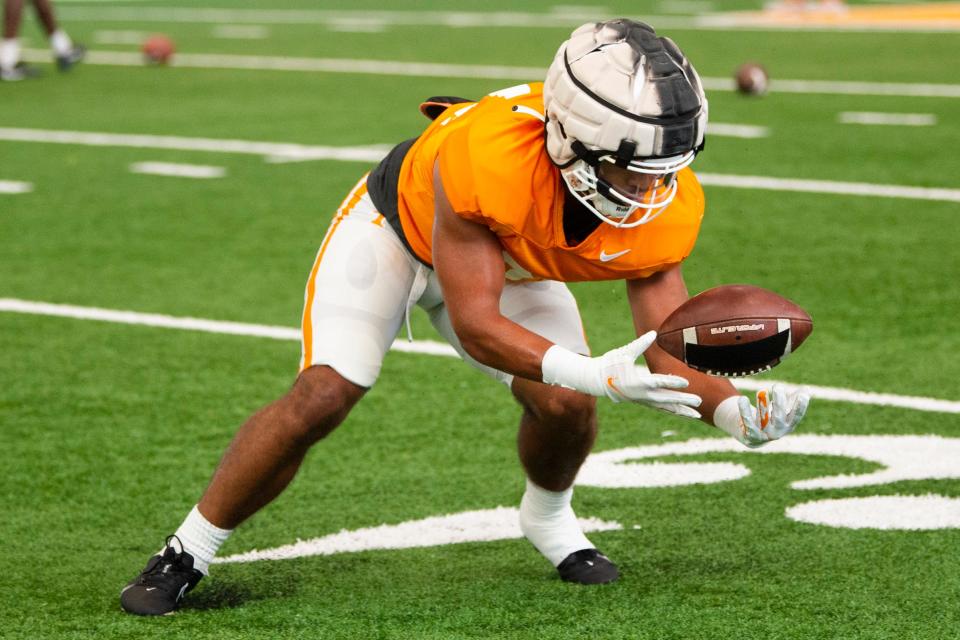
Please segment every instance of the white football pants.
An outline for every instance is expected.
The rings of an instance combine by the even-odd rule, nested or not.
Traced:
[[[513,375],[482,365],[465,353],[451,325],[436,275],[414,258],[368,197],[365,175],[348,195],[338,210],[321,245],[307,283],[302,324],[303,332],[301,370],[313,365],[328,365],[349,381],[370,388],[378,377],[383,359],[413,305],[417,304],[426,310],[434,327],[468,363],[509,386]],[[512,282],[507,281],[499,305],[504,316],[557,344],[577,353],[589,354],[576,301],[564,283],[554,281]]]

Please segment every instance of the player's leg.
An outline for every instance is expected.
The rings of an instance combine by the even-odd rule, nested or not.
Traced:
[[[527,475],[526,489],[520,506],[520,524],[525,536],[557,569],[562,579],[584,584],[608,583],[618,578],[618,570],[584,535],[571,505],[574,479],[593,446],[597,433],[596,398],[581,393],[520,378],[513,378],[510,388],[523,409],[518,434],[518,453]],[[580,316],[574,297],[563,283],[545,281],[506,285],[501,302],[502,314],[557,344],[578,353],[589,354]]]
[[[376,382],[383,359],[403,319],[408,295],[416,273],[416,265],[365,194],[363,180],[343,204],[322,245],[307,285],[303,318],[302,371],[290,393],[257,413],[243,426],[226,453],[198,507],[212,524],[230,530],[277,496],[291,480],[309,447],[339,425],[366,390]]]
[[[520,510],[521,529],[538,550],[556,567],[564,579],[587,584],[610,582],[618,576],[616,567],[605,558],[583,534],[571,506],[573,482],[580,467],[593,446],[597,430],[595,398],[573,391],[517,378],[479,363],[465,353],[453,329],[433,277],[422,300],[434,325],[467,362],[510,387],[523,409],[518,437],[518,453],[529,479]],[[525,283],[506,283],[501,300],[501,311],[506,317],[572,351],[589,354],[576,301],[565,285],[557,282],[542,281]]]
[[[20,54],[19,31],[22,20],[22,14],[23,0],[4,0],[3,36],[0,42],[0,79],[8,81],[20,80],[28,76],[23,68],[18,66],[20,62]]]
[[[576,475],[592,448],[597,432],[596,399],[581,393],[516,377],[510,388],[523,408],[518,435],[518,453],[527,475],[526,489],[520,505],[520,524],[524,535],[556,568],[564,580],[585,584],[608,583],[618,578],[618,570],[583,533],[572,507],[573,485]]]
[[[4,12],[3,39],[13,39],[18,37],[20,27],[22,20],[22,16],[23,0],[4,0]]]
[[[383,226],[383,220],[365,194],[365,181],[361,181],[345,200],[323,242],[308,281],[303,318],[303,354],[300,374],[289,393],[254,414],[238,431],[202,497],[159,554],[153,557],[142,574],[123,590],[120,603],[128,612],[146,615],[171,613],[181,597],[205,575],[218,549],[236,526],[276,497],[293,478],[310,446],[331,432],[341,422],[379,375],[381,362],[402,321],[409,293],[417,268],[394,233]]]
[[[344,378],[330,366],[311,366],[301,373],[288,393],[251,416],[238,431],[222,458],[197,507],[209,523],[220,529],[232,530],[278,496],[293,478],[310,447],[335,429],[368,389]]]
[[[60,71],[65,71],[82,60],[86,52],[85,48],[81,45],[76,45],[65,31],[58,26],[51,0],[32,0],[35,10],[47,36],[57,64]]]

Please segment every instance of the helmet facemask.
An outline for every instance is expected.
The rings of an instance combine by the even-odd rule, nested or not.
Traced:
[[[665,211],[677,193],[676,173],[691,163],[695,156],[694,150],[680,155],[663,158],[632,159],[622,165],[613,154],[605,154],[588,158],[578,158],[575,162],[561,170],[561,174],[572,195],[602,221],[619,228],[631,228],[650,222]],[[652,177],[650,181],[644,183],[642,191],[628,190],[604,177],[604,166],[618,166],[630,172]]]

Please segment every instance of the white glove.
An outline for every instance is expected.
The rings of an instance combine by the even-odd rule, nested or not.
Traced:
[[[749,448],[756,448],[791,433],[803,418],[810,400],[810,395],[802,391],[789,392],[783,385],[775,384],[770,391],[762,390],[757,393],[757,407],[753,407],[746,396],[731,396],[719,404],[714,414],[714,424]]]
[[[594,358],[574,353],[557,345],[552,345],[545,354],[542,363],[543,383],[561,386],[599,397],[605,396],[616,402],[630,401],[647,405],[670,413],[698,419],[701,414],[692,408],[700,405],[701,399],[698,395],[671,390],[685,388],[689,384],[686,379],[674,375],[652,374],[645,368],[636,364],[636,360],[656,339],[656,331],[650,331],[632,342]]]

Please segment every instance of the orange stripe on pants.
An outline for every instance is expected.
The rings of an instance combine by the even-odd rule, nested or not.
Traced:
[[[352,209],[367,191],[366,186],[367,174],[357,183],[344,200],[338,210],[318,252],[307,283],[305,298],[305,305],[302,317],[303,353],[300,370],[309,367],[312,359],[312,307],[315,295],[316,279],[321,261],[332,237],[341,221],[347,217]]]

